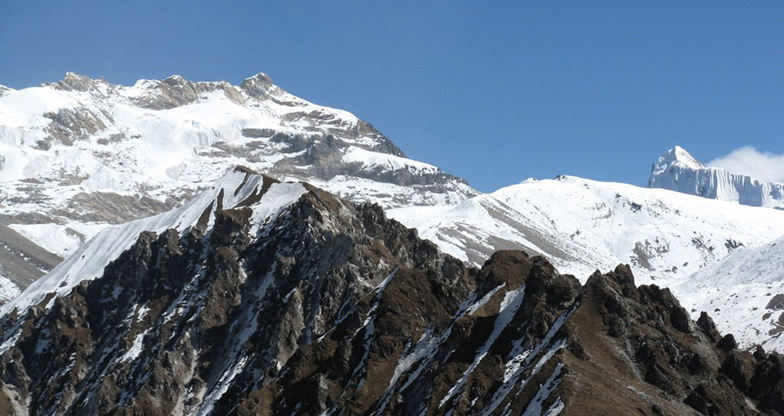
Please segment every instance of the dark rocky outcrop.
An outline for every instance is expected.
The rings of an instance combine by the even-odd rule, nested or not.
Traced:
[[[667,288],[636,286],[630,267],[622,265],[607,274],[596,273],[582,286],[574,276],[560,274],[547,259],[517,251],[497,251],[480,269],[467,267],[385,215],[377,205],[352,205],[314,187],[267,224],[253,224],[252,203],[217,211],[213,226],[203,222],[186,232],[141,233],[135,245],[107,267],[102,278],[80,284],[71,293],[1,317],[0,414],[172,415],[409,414],[497,415],[501,414],[784,415],[784,357],[759,350],[752,354],[729,347],[706,313],[693,323]]]

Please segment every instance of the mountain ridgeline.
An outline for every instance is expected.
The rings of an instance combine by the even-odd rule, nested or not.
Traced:
[[[706,313],[695,323],[668,290],[653,286],[636,286],[630,267],[622,265],[607,273],[593,273],[583,285],[572,275],[560,274],[545,257],[505,250],[493,254],[481,268],[469,267],[386,215],[379,205],[346,201],[305,183],[283,183],[240,168],[195,201],[171,213],[104,230],[77,253],[0,310],[0,413],[11,415],[447,415],[582,415],[605,414],[674,415],[784,415],[784,357],[775,353],[739,351],[731,335],[721,336]],[[107,251],[100,241],[110,237],[118,241],[116,251]]]
[[[775,185],[757,189],[751,178],[727,180],[729,173],[705,167],[680,147],[666,153],[654,167],[650,186],[667,188],[676,192],[563,176],[550,180],[529,180],[482,195],[461,180],[429,164],[406,158],[398,147],[368,123],[347,112],[311,103],[286,92],[261,73],[234,85],[227,82],[192,82],[176,75],[163,80],[141,80],[128,87],[70,73],[61,81],[21,90],[3,89],[0,95],[0,242],[0,303],[39,303],[48,292],[70,292],[78,280],[103,274],[93,259],[127,250],[142,230],[164,233],[166,224],[184,233],[207,206],[186,213],[187,220],[135,223],[133,232],[112,225],[179,209],[204,195],[222,175],[240,164],[288,181],[305,181],[352,202],[376,202],[390,215],[463,262],[478,267],[497,250],[519,250],[547,257],[561,272],[575,275],[583,283],[594,270],[613,270],[617,264],[629,264],[638,283],[669,286],[696,320],[701,309],[710,310],[721,330],[735,332],[742,349],[761,343],[766,349],[781,351],[782,312],[778,308],[760,310],[784,293],[779,283],[784,279],[770,260],[766,280],[751,291],[746,286],[712,280],[711,287],[690,280],[705,268],[720,264],[729,256],[773,242],[784,231],[784,210],[765,209],[694,196],[733,200],[733,195],[759,195],[758,203],[745,199],[737,202],[775,206]],[[70,264],[40,285],[35,282],[62,262]],[[751,280],[751,268],[739,268],[738,280]],[[91,240],[101,234],[103,252]],[[61,273],[78,266],[79,272]],[[292,185],[292,198],[300,190]],[[87,244],[92,248],[76,255]],[[35,290],[22,292],[30,284]]]

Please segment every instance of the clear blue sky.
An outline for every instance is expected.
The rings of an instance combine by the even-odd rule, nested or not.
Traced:
[[[226,80],[235,83],[258,72],[267,72],[279,86],[310,101],[349,110],[375,125],[413,158],[432,163],[487,192],[531,177],[544,178],[565,174],[644,185],[652,163],[659,154],[678,143],[706,162],[745,145],[782,155],[784,149],[784,2],[651,2],[633,1],[439,2],[298,1],[254,1],[5,1],[0,4],[0,83],[17,89],[61,79],[66,71],[104,77],[112,83],[131,84],[138,78],[162,78],[175,73],[192,80]]]

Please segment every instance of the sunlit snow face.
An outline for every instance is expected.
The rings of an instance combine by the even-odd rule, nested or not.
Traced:
[[[421,236],[437,243],[444,251],[470,262],[481,264],[495,249],[518,248],[534,253],[544,253],[562,272],[573,274],[583,281],[595,270],[612,270],[617,264],[631,264],[638,283],[675,284],[706,265],[716,263],[732,250],[726,241],[734,241],[748,245],[761,244],[779,236],[784,227],[784,213],[776,210],[762,209],[721,202],[664,190],[640,188],[623,184],[607,183],[568,177],[561,180],[529,181],[471,199],[453,208],[435,207],[402,208],[389,211],[392,217],[419,230]]]

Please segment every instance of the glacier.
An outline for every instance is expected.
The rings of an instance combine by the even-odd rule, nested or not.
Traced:
[[[717,200],[734,202],[740,204],[761,207],[784,209],[784,183],[775,183],[761,182],[750,176],[733,173],[721,168],[711,167],[704,165],[681,147],[677,146],[660,156],[652,168],[648,183],[648,188],[661,188]]]

